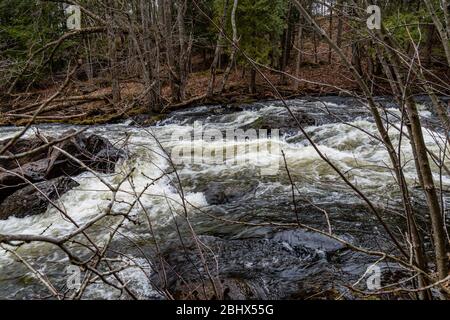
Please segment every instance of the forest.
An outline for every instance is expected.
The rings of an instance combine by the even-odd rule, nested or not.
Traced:
[[[0,288],[0,299],[106,300],[448,300],[450,296],[450,156],[449,152],[450,64],[450,0],[0,0]]]

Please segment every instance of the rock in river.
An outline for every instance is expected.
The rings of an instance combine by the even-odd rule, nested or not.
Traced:
[[[201,186],[194,187],[194,192],[200,192],[204,193],[205,197],[209,205],[215,205],[222,204],[235,201],[240,199],[246,195],[253,192],[257,187],[259,183],[255,180],[247,180],[243,181],[237,180],[231,180],[227,181],[213,181]]]
[[[326,294],[334,294],[332,288],[335,276],[334,267],[329,261],[333,256],[345,251],[346,247],[337,241],[323,235],[301,230],[285,230],[264,238],[226,239],[209,236],[199,236],[198,238],[207,249],[204,254],[210,274],[221,280],[216,285],[224,299],[289,299],[295,297],[306,297],[315,293],[318,287],[331,291]],[[170,270],[167,281],[168,289],[175,297],[183,299],[213,299],[218,297],[209,280],[205,265],[201,262],[194,242],[188,242],[182,246],[174,242],[167,245],[162,251],[165,260],[170,266],[165,269]],[[209,250],[217,254],[210,255]]]
[[[6,219],[10,216],[22,217],[37,214],[45,211],[48,201],[43,193],[51,200],[55,200],[59,195],[71,189],[77,184],[68,177],[77,175],[87,170],[81,165],[74,161],[52,146],[48,147],[42,138],[35,136],[35,137],[19,139],[5,154],[0,160],[0,167],[4,170],[0,170],[0,219]],[[58,142],[55,146],[81,161],[88,167],[100,173],[109,173],[114,172],[116,162],[125,155],[123,151],[115,147],[106,139],[97,135],[78,134],[69,139]],[[45,137],[50,142],[54,141],[73,134],[73,129],[57,137]],[[0,141],[0,149],[6,144],[9,140]],[[42,193],[37,192],[36,187],[41,188]],[[14,155],[20,155],[15,158]]]
[[[0,220],[4,220],[12,216],[19,218],[22,218],[27,216],[36,215],[46,211],[49,201],[54,201],[71,189],[77,186],[79,184],[69,177],[64,176],[61,177],[38,183],[34,185],[29,185],[15,192],[3,201],[0,205]]]

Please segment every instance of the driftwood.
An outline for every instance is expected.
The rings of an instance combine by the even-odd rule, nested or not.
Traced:
[[[102,95],[90,95],[74,96],[70,96],[53,100],[52,103],[59,103],[57,104],[51,105],[40,112],[53,111],[55,107],[59,107],[72,106],[81,104],[89,102],[96,101],[108,100],[112,96],[109,94]],[[30,113],[33,112],[33,109],[41,105],[42,102],[36,102],[20,108],[14,109],[12,114],[16,114],[20,112]]]
[[[174,104],[171,104],[163,108],[162,112],[166,111],[167,110],[175,110],[180,109],[184,107],[186,107],[194,103],[201,103],[207,96],[208,95],[204,94],[182,102]]]
[[[61,120],[70,119],[79,118],[89,115],[86,113],[82,113],[80,114],[71,115],[65,116],[38,116],[34,118],[37,120]],[[6,116],[17,118],[30,118],[34,117],[32,115],[24,114],[9,114]]]

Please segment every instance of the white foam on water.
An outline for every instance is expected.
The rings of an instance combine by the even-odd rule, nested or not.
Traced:
[[[164,158],[149,150],[158,148],[153,139],[140,137],[130,140],[134,146],[133,155],[122,164],[117,166],[115,174],[105,175],[99,175],[111,185],[116,186],[133,167],[135,170],[132,176],[134,189],[128,181],[122,184],[116,198],[117,200],[112,209],[112,213],[125,213],[129,208],[128,203],[132,203],[135,198],[135,193],[140,194],[145,188],[146,190],[141,199],[142,204],[147,208],[149,212],[161,225],[168,222],[171,218],[170,210],[177,212],[182,209],[181,198],[168,177],[161,178],[164,170],[168,170],[169,164]],[[80,226],[100,215],[107,209],[112,197],[112,193],[107,186],[91,173],[84,173],[75,178],[80,185],[62,196],[58,203],[63,210]],[[7,234],[19,234],[44,235],[57,237],[65,235],[76,229],[76,226],[55,208],[50,206],[44,214],[22,218],[11,217],[6,220],[0,221],[0,233]],[[186,193],[186,201],[197,207],[202,207],[208,205],[202,193]],[[28,253],[39,252],[39,247],[49,247],[41,242],[23,245],[28,248]],[[0,250],[0,263],[13,258]],[[142,213],[142,208],[137,204],[132,212],[137,214]],[[153,184],[149,185],[153,179],[159,179]],[[141,148],[143,144],[147,148]],[[188,204],[188,210],[192,208]]]

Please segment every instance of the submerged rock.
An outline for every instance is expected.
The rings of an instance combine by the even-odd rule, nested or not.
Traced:
[[[348,289],[359,280],[359,290],[367,290],[366,281],[360,280],[378,258],[354,251],[341,242],[322,234],[299,229],[291,229],[283,231],[276,231],[261,238],[228,239],[211,236],[198,236],[199,246],[192,240],[182,243],[172,242],[163,247],[162,254],[166,265],[163,272],[158,255],[155,261],[156,271],[152,279],[157,286],[165,289],[178,299],[215,299],[219,298],[237,300],[324,299],[359,299],[358,293]],[[400,265],[388,262],[379,263],[382,283],[387,279],[406,279],[411,276]],[[355,245],[360,242],[347,234],[338,236],[347,242]],[[383,298],[391,299],[394,297],[387,294]],[[203,248],[201,258],[198,248]]]
[[[19,218],[40,214],[46,211],[47,207],[51,201],[55,201],[65,193],[78,185],[79,184],[69,177],[65,176],[38,183],[34,185],[29,185],[15,192],[3,201],[0,205],[0,220],[5,220],[12,216]]]
[[[247,195],[251,193],[255,190],[258,185],[258,181],[254,180],[244,180],[234,181],[216,181],[210,182],[205,185],[194,188],[193,192],[200,192],[204,193],[207,202],[211,205],[217,205],[231,202],[236,201]]]
[[[337,275],[328,257],[346,248],[341,243],[328,237],[301,230],[290,230],[275,233],[272,237],[264,238],[234,239],[232,240],[209,236],[200,236],[199,240],[208,248],[204,253],[209,271],[216,281],[214,289],[194,243],[189,243],[182,247],[178,244],[172,244],[167,246],[163,253],[165,261],[169,264],[172,271],[168,276],[169,291],[177,298],[200,299],[212,299],[217,298],[217,291],[226,299],[283,299],[307,297],[316,293],[321,290],[325,296],[335,294],[333,283]]]
[[[287,112],[283,112],[275,116],[271,115],[270,117],[266,116],[262,116],[256,120],[252,123],[246,126],[246,128],[259,129],[278,129],[286,131],[286,130],[293,129],[298,130],[298,124],[296,120]],[[294,110],[293,112],[296,118],[301,126],[306,126],[315,125],[316,120],[310,116],[302,112]]]
[[[280,134],[283,135],[287,134],[289,135],[299,130],[299,126],[304,127],[316,125],[316,119],[301,110],[297,110],[293,109],[292,111],[296,119],[295,119],[285,110],[281,110],[281,112],[276,114],[264,114],[251,123],[240,127],[245,130],[251,130],[249,129],[260,130],[262,129],[271,132],[275,129],[278,129]]]
[[[346,245],[338,241],[326,236],[319,233],[315,233],[303,230],[289,230],[282,232],[276,233],[273,238],[274,241],[280,241],[284,243],[287,243],[291,246],[304,246],[310,249],[322,251],[328,253],[334,253],[338,251],[346,248]],[[342,240],[346,240],[351,244],[354,240],[346,236],[341,236]]]

